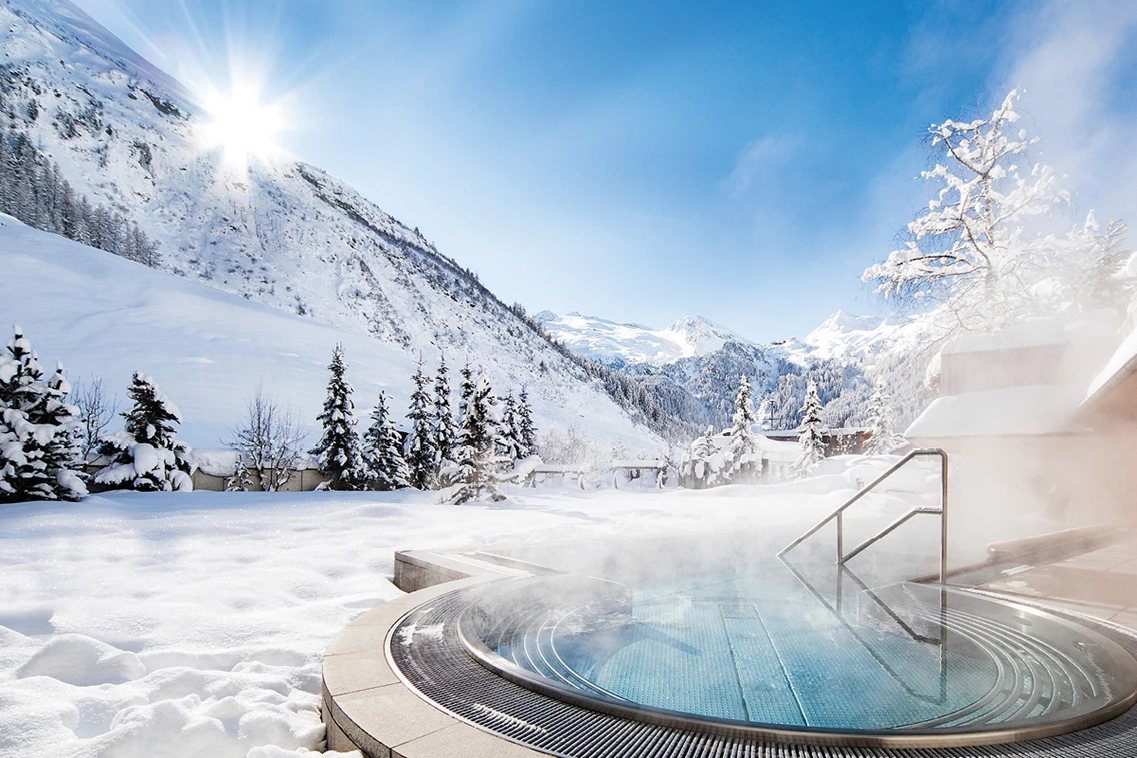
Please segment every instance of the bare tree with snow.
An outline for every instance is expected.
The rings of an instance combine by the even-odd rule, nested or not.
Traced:
[[[80,461],[84,463],[88,462],[99,446],[101,438],[106,434],[111,422],[118,411],[118,396],[108,397],[101,377],[93,375],[86,380],[77,381],[73,387],[71,395],[73,401],[79,410],[79,419],[82,425],[79,430]]]
[[[289,405],[282,406],[258,384],[252,396],[247,400],[245,416],[232,431],[232,438],[226,443],[240,453],[239,472],[232,485],[234,489],[248,490],[254,480],[250,474],[256,471],[261,491],[275,492],[285,485],[298,466],[305,434],[298,415]]]
[[[911,296],[943,303],[937,312],[944,317],[942,325],[949,330],[992,331],[1024,313],[1037,312],[1039,294],[1034,287],[1048,272],[1048,264],[1062,252],[1063,244],[1052,235],[1030,229],[1029,219],[1049,213],[1055,206],[1068,201],[1068,193],[1057,188],[1052,168],[1029,161],[1026,150],[1037,141],[1017,126],[1021,116],[1014,110],[1019,92],[1013,89],[990,117],[961,122],[950,119],[928,129],[937,163],[921,177],[940,188],[928,204],[928,212],[908,224],[909,240],[884,261],[866,269],[863,280],[877,283],[877,290],[886,296]]]

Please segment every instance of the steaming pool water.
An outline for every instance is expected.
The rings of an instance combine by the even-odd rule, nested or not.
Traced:
[[[492,608],[470,623],[465,635],[484,664],[531,689],[594,705],[600,710],[714,724],[767,726],[808,731],[943,733],[1045,729],[1064,723],[1074,729],[1116,714],[1132,703],[1137,684],[1137,667],[1130,653],[1094,630],[1048,612],[938,585],[884,581],[872,566],[864,577],[820,559],[801,565],[751,559],[742,571],[720,565],[627,577],[621,585],[584,577],[532,580],[498,592]]]

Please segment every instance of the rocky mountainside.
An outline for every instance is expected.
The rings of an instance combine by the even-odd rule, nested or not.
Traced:
[[[606,393],[611,413],[667,433],[679,428],[645,395],[623,391],[599,368],[551,343],[534,321],[504,304],[479,282],[477,276],[440,252],[416,229],[411,229],[320,169],[285,157],[251,160],[245,172],[225,167],[220,150],[206,148],[201,135],[207,117],[191,93],[122,44],[80,10],[64,0],[6,0],[0,7],[0,108],[9,137],[22,134],[73,191],[120,214],[157,244],[156,264],[171,273],[347,331],[364,333],[415,356],[421,351],[431,367],[442,350],[452,366],[467,361],[483,368],[501,390],[524,385],[551,402],[570,403],[581,393]]]

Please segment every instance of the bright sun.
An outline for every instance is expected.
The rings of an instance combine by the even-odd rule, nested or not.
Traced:
[[[218,93],[206,99],[204,105],[210,116],[210,121],[202,126],[202,135],[208,148],[222,148],[227,163],[246,166],[251,156],[264,157],[278,150],[276,138],[285,126],[280,106],[262,103],[258,93],[252,88],[235,88],[226,95]]]

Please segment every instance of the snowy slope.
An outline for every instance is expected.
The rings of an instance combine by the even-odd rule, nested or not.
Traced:
[[[685,317],[664,329],[656,330],[637,324],[622,324],[573,312],[560,316],[544,310],[536,317],[554,337],[579,355],[613,366],[628,364],[666,365],[682,358],[710,354],[729,342],[745,342],[742,338],[700,316]]]
[[[7,341],[9,325],[20,324],[47,367],[62,360],[72,381],[96,373],[122,400],[134,369],[152,375],[185,415],[181,437],[194,446],[215,447],[242,414],[245,400],[258,383],[295,407],[305,422],[314,426],[324,395],[332,347],[343,342],[361,420],[382,388],[394,396],[393,408],[400,414],[407,406],[415,360],[396,345],[385,344],[365,334],[341,330],[187,280],[25,226],[7,216],[0,216],[0,344]],[[593,385],[550,374],[530,387],[539,430],[585,427],[598,441],[621,440],[637,450],[655,451],[658,441],[647,431],[633,424]],[[501,384],[500,391],[517,386]]]
[[[485,367],[498,388],[527,384],[561,404],[560,417],[574,417],[579,425],[629,429],[616,404],[603,402],[587,370],[569,360],[455,262],[439,253],[418,231],[407,228],[351,189],[318,169],[283,156],[252,160],[247,173],[224,165],[219,151],[204,148],[201,129],[207,118],[189,92],[143,60],[66,0],[7,0],[0,5],[0,93],[13,130],[27,133],[56,163],[77,192],[120,210],[157,242],[165,270],[359,336],[370,335],[396,350],[379,351],[402,375],[410,357],[421,351],[432,368],[441,348],[453,367],[468,359]],[[294,321],[287,328],[319,330],[320,326]],[[325,361],[325,347],[306,360]],[[365,342],[351,338],[358,354]]]

